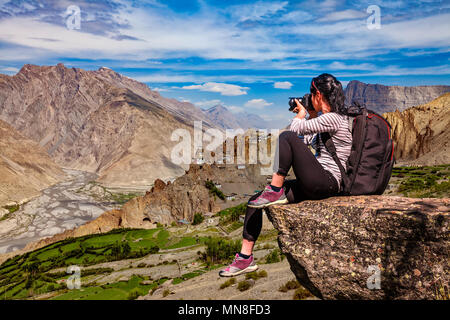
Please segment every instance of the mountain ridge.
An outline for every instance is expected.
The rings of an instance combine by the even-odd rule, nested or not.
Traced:
[[[397,110],[402,111],[410,107],[424,104],[429,102],[447,92],[450,92],[450,86],[442,85],[418,86],[389,86],[378,84],[369,84],[356,80],[354,80],[349,82],[345,90],[345,95],[347,104],[351,104],[355,100],[366,106],[367,108],[379,113],[390,112]]]
[[[50,155],[55,162],[62,166],[74,169],[98,173],[100,182],[112,187],[144,186],[148,188],[157,177],[167,180],[183,174],[186,167],[173,164],[169,161],[172,147],[176,144],[166,134],[180,128],[193,132],[192,121],[199,119],[204,120],[205,127],[212,126],[200,111],[188,118],[185,110],[177,110],[178,106],[172,106],[173,114],[166,106],[171,102],[136,81],[120,75],[109,69],[102,68],[98,71],[87,71],[76,68],[66,68],[62,63],[55,66],[44,66],[26,65],[14,76],[0,75],[0,119],[9,123],[22,134],[38,142]],[[155,101],[151,100],[151,95],[156,96]]]
[[[219,104],[207,109],[202,109],[206,116],[217,126],[225,130],[228,129],[236,129],[241,128],[245,130],[252,128],[260,129],[264,129],[268,128],[268,123],[263,119],[259,116],[255,114],[245,112],[233,113],[223,105]]]

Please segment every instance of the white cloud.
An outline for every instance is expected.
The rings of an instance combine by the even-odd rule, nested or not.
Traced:
[[[172,91],[170,89],[164,88],[155,87],[151,87],[152,92],[153,91],[164,92]]]
[[[315,21],[303,22],[311,18],[308,12],[297,10],[287,12],[287,1],[270,2],[266,1],[229,7],[221,11],[206,5],[205,10],[193,14],[177,13],[168,9],[135,7],[124,1],[119,1],[121,5],[118,13],[113,15],[113,24],[119,21],[129,21],[126,26],[118,26],[115,31],[142,41],[128,39],[118,40],[107,36],[89,33],[81,26],[81,31],[69,30],[63,25],[57,25],[43,21],[42,16],[3,18],[0,22],[0,41],[9,44],[0,48],[0,59],[4,61],[32,61],[38,63],[62,57],[75,58],[118,59],[126,62],[194,56],[215,61],[222,59],[237,59],[240,68],[296,70],[304,69],[301,76],[310,77],[306,73],[324,68],[317,60],[358,59],[390,53],[400,49],[408,49],[407,55],[413,55],[421,49],[447,52],[450,41],[450,14],[443,10],[441,14],[426,17],[412,16],[402,21],[391,22],[382,18],[382,28],[378,30],[367,30],[366,19],[357,17],[366,11],[349,10],[337,11],[339,3],[335,0],[319,1],[304,1],[297,7],[322,16],[320,23]],[[242,74],[210,75],[165,73],[134,77],[143,82],[166,83],[175,82],[202,83],[215,81],[240,83],[262,81],[271,82],[276,79],[290,79],[285,76],[271,77],[252,74]],[[335,70],[370,70],[371,64],[347,65],[343,68],[337,62],[329,66]],[[267,18],[268,24],[262,23],[250,28],[242,28],[238,22],[243,19],[263,20]],[[395,7],[403,6],[404,1],[376,1],[383,8],[388,4]],[[232,7],[234,12],[223,14]],[[149,4],[158,4],[152,0],[148,0]],[[287,42],[291,38],[295,40]]]
[[[291,11],[283,15],[280,19],[281,20],[287,22],[298,23],[302,23],[302,22],[311,20],[314,17],[309,13],[305,11],[297,10],[295,11]]]
[[[241,86],[223,83],[209,82],[199,85],[182,86],[181,89],[192,90],[197,90],[211,92],[216,92],[222,95],[227,96],[234,96],[245,95],[250,88],[246,87],[241,87]]]
[[[253,99],[251,100],[250,100],[245,103],[245,107],[252,108],[261,109],[268,106],[273,105],[273,103],[270,103],[263,99]]]
[[[360,19],[367,17],[367,13],[366,12],[358,11],[351,9],[346,10],[333,12],[332,12],[317,20],[319,22],[330,22],[343,20]]]
[[[258,0],[258,2],[251,4],[240,5],[232,6],[225,10],[231,14],[232,18],[233,17],[239,21],[251,20],[255,21],[260,20],[276,13],[279,11],[285,10],[285,8],[288,4],[287,0],[282,2],[269,1],[263,2]]]
[[[13,17],[0,20],[0,40],[17,45],[43,50],[49,54],[69,56],[75,58],[95,57],[100,58],[135,60],[140,60],[195,56],[212,59],[246,59],[258,61],[283,58],[285,45],[281,41],[269,35],[267,30],[242,30],[216,12],[210,11],[204,15],[196,15],[188,16],[171,12],[161,12],[129,7],[122,10],[117,16],[131,23],[124,28],[117,26],[117,32],[131,37],[120,40],[108,36],[89,33],[83,27],[83,22],[80,30],[69,30],[64,26],[41,21],[36,17]],[[142,39],[137,41],[131,39]]]
[[[290,88],[294,85],[292,83],[288,81],[283,81],[285,82],[275,82],[274,84],[274,88],[281,89],[292,89]]]
[[[327,24],[316,24],[300,25],[289,27],[279,27],[284,30],[278,32],[289,33],[298,36],[314,36],[316,40],[303,48],[308,50],[299,51],[298,56],[320,59],[332,58],[349,59],[368,57],[385,53],[400,49],[441,48],[446,47],[450,41],[450,15],[449,13],[390,23],[382,23],[380,30],[368,30],[365,19],[357,20],[350,20]]]
[[[0,67],[0,71],[4,72],[8,74],[15,74],[20,71],[18,68],[12,67],[2,67],[1,69]]]
[[[326,67],[332,70],[375,70],[378,68],[377,67],[371,64],[367,63],[350,65],[340,62],[336,61],[332,63]]]

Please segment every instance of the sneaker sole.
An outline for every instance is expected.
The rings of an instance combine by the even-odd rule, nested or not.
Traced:
[[[279,200],[272,202],[264,204],[259,205],[255,205],[247,204],[248,207],[253,208],[264,208],[272,205],[281,204],[286,204],[288,203],[288,199],[286,198],[282,200]]]
[[[252,266],[250,266],[245,269],[242,270],[231,274],[232,273],[226,274],[220,274],[219,272],[219,276],[224,277],[231,277],[240,275],[244,273],[247,273],[255,271],[258,269],[258,266],[256,265]]]

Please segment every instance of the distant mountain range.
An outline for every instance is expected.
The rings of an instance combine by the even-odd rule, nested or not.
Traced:
[[[97,71],[87,71],[58,64],[57,66],[45,66],[25,65],[16,76],[0,75],[0,118],[10,124],[23,135],[39,143],[56,163],[64,167],[94,172],[100,175],[98,181],[110,187],[150,186],[156,178],[169,179],[182,175],[187,167],[175,165],[170,159],[172,147],[177,143],[170,141],[172,131],[181,128],[193,132],[193,120],[204,120],[204,127],[215,127],[205,116],[201,110],[192,105],[161,97],[157,92],[153,92],[145,85],[117,73],[107,68],[102,68]]]
[[[389,112],[397,110],[402,111],[410,107],[421,105],[429,102],[445,93],[450,92],[450,86],[441,85],[431,86],[414,86],[410,87],[402,86],[386,86],[378,84],[368,84],[356,80],[349,82],[345,90],[346,100],[349,105],[354,99],[368,108],[379,113]]]
[[[29,64],[23,66],[19,72],[13,76],[0,74],[0,119],[8,123],[23,135],[39,144],[59,166],[94,172],[99,175],[98,181],[109,187],[134,187],[145,188],[151,185],[157,179],[170,180],[184,174],[189,165],[176,165],[171,160],[171,151],[177,142],[171,140],[171,133],[178,129],[185,129],[192,133],[194,121],[202,121],[204,129],[215,128],[222,130],[239,127],[248,128],[254,125],[259,128],[265,121],[255,115],[244,114],[234,115],[222,106],[205,111],[192,104],[163,97],[156,91],[152,91],[148,86],[105,67],[92,71],[65,67],[62,63],[55,66],[38,66]]]
[[[221,105],[217,105],[208,109],[204,109],[203,111],[208,118],[217,126],[223,129],[234,129],[241,128],[245,130],[251,128],[264,129],[269,127],[268,123],[258,115],[244,112],[239,113],[235,114],[231,112],[225,107]]]
[[[99,175],[98,181],[109,187],[137,188],[142,189],[148,188],[157,178],[167,181],[184,174],[189,165],[176,165],[171,160],[171,151],[177,142],[171,140],[171,133],[177,129],[185,129],[193,133],[193,121],[203,121],[203,129],[216,128],[220,130],[242,128],[267,128],[267,124],[260,116],[247,113],[232,113],[226,107],[219,105],[209,109],[203,110],[189,103],[163,97],[157,91],[153,91],[146,85],[104,67],[94,71],[87,71],[77,68],[68,68],[61,64],[54,66],[39,66],[27,64],[14,76],[0,74],[0,119],[12,126],[22,137],[32,140],[43,149],[58,166],[94,172]],[[450,90],[450,86],[392,87],[366,84],[353,80],[346,88],[347,99],[359,98],[370,107],[380,112],[406,108],[411,105],[418,105],[431,101],[442,93]],[[17,184],[27,184],[26,179]],[[14,143],[10,141],[11,149]],[[4,167],[9,165],[3,162]]]

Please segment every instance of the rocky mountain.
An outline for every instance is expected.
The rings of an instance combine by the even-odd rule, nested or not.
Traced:
[[[0,120],[0,207],[17,203],[21,203],[35,196],[39,195],[39,191],[64,179],[65,175],[59,166],[51,160],[46,151],[34,141],[26,138],[4,121]]]
[[[450,163],[450,93],[446,93],[438,98],[426,104],[410,108],[401,112],[397,111],[383,114],[392,126],[392,135],[395,142],[395,147],[394,152],[396,159],[407,162],[411,164],[433,165],[438,164],[446,164]]]
[[[205,127],[210,128],[216,125],[204,114],[202,110],[189,102],[184,102],[174,99],[161,96],[158,91],[153,91],[145,84],[137,81],[126,76],[124,76],[106,67],[102,67],[97,71],[93,71],[97,76],[119,88],[127,88],[145,99],[158,104],[175,116],[175,118],[181,121],[187,121],[192,125],[193,121],[202,121]]]
[[[267,129],[271,128],[267,121],[262,118],[256,114],[244,112],[243,112],[236,114],[236,116],[239,120],[240,118],[240,123],[242,123],[242,128],[250,128],[263,129]]]
[[[346,99],[347,103],[351,103],[354,99],[367,106],[367,108],[379,113],[390,112],[397,110],[402,111],[410,107],[425,104],[447,92],[450,92],[450,86],[437,85],[435,86],[415,86],[411,87],[397,86],[386,86],[378,84],[368,84],[357,81],[350,81],[345,90]]]
[[[183,167],[173,164],[170,158],[172,148],[176,143],[170,140],[171,132],[180,128],[193,132],[193,120],[203,120],[205,128],[213,126],[200,110],[192,105],[161,97],[159,93],[151,91],[147,86],[117,73],[107,68],[101,68],[97,71],[87,71],[58,64],[57,66],[44,66],[26,65],[14,76],[0,75],[0,119],[9,123],[21,133],[39,143],[59,165],[69,168],[95,172],[100,176],[98,181],[110,187],[139,187],[148,188],[156,178],[169,179],[182,175],[187,166]]]
[[[267,122],[258,115],[244,112],[239,113],[235,114],[231,112],[225,107],[221,105],[216,105],[216,106],[203,110],[204,114],[209,118],[214,125],[225,130],[228,129],[234,129],[241,128],[245,130],[250,128],[263,129],[268,128]]]

